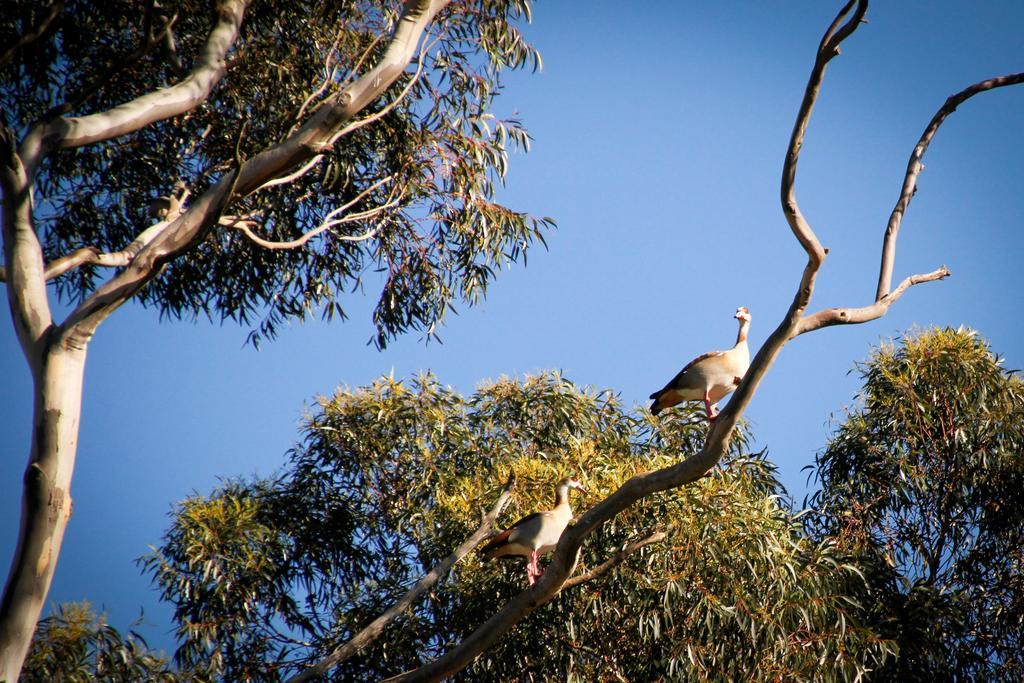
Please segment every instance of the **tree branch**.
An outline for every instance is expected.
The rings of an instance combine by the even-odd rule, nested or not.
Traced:
[[[177,219],[141,251],[124,271],[99,288],[70,314],[62,325],[63,334],[91,337],[98,325],[113,311],[155,277],[162,264],[174,258],[204,238],[208,231],[217,224],[224,210],[238,196],[243,196],[323,152],[336,131],[388,88],[405,70],[426,27],[449,0],[407,0],[404,10],[383,57],[378,64],[344,91],[327,99],[301,127],[281,142],[255,155],[234,171],[225,174],[205,192]]]
[[[53,260],[45,266],[44,277],[47,282],[77,267],[87,264],[113,268],[128,266],[140,251],[170,225],[170,220],[164,220],[150,226],[140,234],[125,248],[116,252],[100,252],[95,246],[84,247]],[[172,221],[176,216],[168,216]]]
[[[113,138],[138,130],[152,123],[184,113],[200,105],[209,95],[226,71],[225,56],[237,38],[248,0],[225,0],[218,4],[217,23],[209,35],[205,48],[191,74],[176,85],[151,92],[106,111],[80,117],[61,117],[45,120],[32,128],[21,145],[20,155],[31,177],[44,156],[52,149],[78,147]]]
[[[220,224],[226,227],[238,230],[259,246],[273,250],[285,250],[301,247],[314,237],[337,225],[359,221],[373,216],[397,205],[404,193],[404,188],[400,189],[393,185],[386,204],[339,218],[334,217],[355,204],[381,185],[392,180],[395,176],[388,176],[374,183],[346,204],[330,211],[320,225],[293,240],[285,241],[275,241],[267,240],[255,234],[249,226],[250,222],[246,217],[238,217],[230,221],[222,220]],[[376,227],[359,235],[336,235],[335,240],[357,242],[373,238],[379,231],[382,225],[378,224]]]
[[[495,522],[510,500],[515,478],[511,472],[497,500],[488,512],[482,515],[481,523],[475,532],[452,553],[435,566],[431,571],[424,576],[394,605],[327,657],[288,680],[287,683],[301,683],[322,675],[377,639],[389,623],[411,606],[418,597],[437,583],[460,560],[481,542],[495,533]]]
[[[414,670],[389,679],[388,682],[436,681],[462,670],[525,616],[554,597],[573,573],[583,541],[590,533],[641,498],[695,481],[716,465],[724,454],[736,424],[777,355],[788,341],[812,295],[814,279],[826,254],[799,209],[793,188],[799,152],[827,64],[839,51],[839,44],[859,26],[867,9],[867,0],[857,0],[857,8],[847,20],[855,2],[851,0],[841,10],[823,37],[803,98],[784,163],[781,193],[783,210],[795,236],[809,257],[795,297],[785,318],[759,350],[729,403],[712,426],[704,445],[698,453],[675,465],[631,478],[618,489],[584,513],[577,523],[564,532],[543,575],[533,586],[512,597],[505,606],[444,655]]]
[[[929,273],[909,276],[900,283],[895,290],[870,305],[857,308],[829,308],[803,317],[793,332],[790,338],[825,327],[846,324],[859,324],[877,319],[885,315],[891,304],[898,300],[909,287],[914,285],[943,279],[951,275],[945,265]]]
[[[918,175],[925,168],[921,161],[935,134],[948,116],[954,112],[960,104],[977,94],[1001,87],[1017,84],[1024,82],[1024,72],[989,79],[976,83],[949,97],[932,118],[910,155],[899,199],[891,213],[884,236],[878,284],[876,291],[876,302],[884,298],[889,292],[895,259],[896,241],[904,214],[917,189],[916,183]]]
[[[64,9],[65,0],[56,0],[48,7],[48,13],[33,27],[23,34],[0,55],[0,68],[6,66],[14,57],[20,49],[34,42],[44,35],[53,21],[60,13]]]
[[[510,599],[504,607],[443,656],[416,669],[387,680],[391,682],[434,681],[449,676],[463,669],[524,617],[553,598],[569,582],[583,541],[595,529],[640,499],[655,493],[690,483],[705,475],[723,456],[737,422],[784,345],[795,336],[827,325],[865,322],[879,317],[914,284],[946,278],[950,273],[944,266],[930,273],[908,277],[893,291],[879,296],[874,304],[863,308],[831,309],[803,317],[812,296],[816,277],[827,253],[800,211],[794,188],[798,158],[828,62],[839,54],[839,45],[859,27],[867,10],[868,0],[850,0],[842,8],[823,36],[796,120],[784,162],[780,194],[783,211],[791,230],[808,257],[796,294],[785,317],[757,352],[747,372],[711,429],[701,451],[678,464],[632,478],[581,516],[577,523],[563,533],[547,568],[537,583]],[[983,90],[1019,82],[1024,79],[1016,75],[977,84],[950,99],[941,117],[948,116],[959,102]]]
[[[332,136],[327,145],[332,145],[342,137],[383,117],[392,110],[404,99],[421,76],[424,63],[424,58],[429,46],[428,42],[424,41],[418,57],[416,70],[408,83],[398,95],[387,105],[377,112],[363,119],[350,123]]]
[[[574,587],[580,584],[594,580],[620,564],[629,556],[645,546],[659,542],[666,537],[665,532],[654,532],[639,540],[627,544],[617,553],[599,565],[587,572],[572,577],[565,581],[561,589],[563,591]]]
[[[170,36],[174,24],[178,17],[177,13],[172,17],[163,17],[164,23],[156,33],[152,32],[152,21],[155,3],[151,1],[144,22],[143,39],[135,50],[119,59],[98,76],[90,83],[80,89],[62,104],[53,108],[44,118],[49,119],[69,113],[86,102],[112,80],[118,73],[122,72],[136,63],[156,47],[163,39],[164,34]]]

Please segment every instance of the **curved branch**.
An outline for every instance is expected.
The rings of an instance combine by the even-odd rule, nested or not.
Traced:
[[[287,683],[302,683],[324,674],[332,668],[352,656],[359,650],[378,638],[389,623],[411,606],[418,597],[433,586],[460,560],[482,541],[495,533],[495,521],[509,502],[515,481],[514,472],[510,474],[496,502],[487,513],[482,515],[481,523],[475,532],[452,553],[439,563],[416,583],[401,599],[358,633],[327,657],[288,680]]]
[[[599,565],[587,572],[572,577],[565,581],[561,589],[563,591],[598,578],[620,564],[629,556],[645,546],[659,542],[666,537],[665,532],[654,532],[639,540],[627,544],[617,553]]]
[[[264,183],[248,193],[250,195],[267,188],[279,185],[290,183],[302,177],[318,164],[324,158],[322,154],[318,154],[297,170],[292,173],[275,178]]]
[[[64,0],[55,0],[49,7],[47,13],[39,22],[25,33],[18,37],[0,56],[0,68],[6,66],[14,57],[20,49],[36,41],[44,35],[52,22],[63,10],[65,4]]]
[[[218,4],[216,25],[209,35],[205,48],[191,74],[176,85],[151,92],[106,111],[80,117],[61,117],[48,120],[34,126],[21,146],[20,154],[32,177],[43,156],[52,149],[84,146],[136,131],[152,123],[184,113],[200,105],[208,96],[226,72],[225,56],[237,39],[248,0],[226,0]]]
[[[118,74],[123,72],[137,63],[163,41],[165,36],[171,36],[173,27],[178,18],[177,13],[171,17],[163,16],[164,24],[154,32],[152,28],[153,13],[156,7],[155,3],[151,3],[148,10],[143,29],[143,39],[135,50],[118,59],[89,83],[81,88],[62,104],[55,107],[43,117],[47,120],[61,116],[81,106],[98,92]]]
[[[524,617],[553,598],[562,588],[574,570],[583,541],[594,530],[640,499],[657,492],[679,487],[697,480],[718,463],[725,452],[736,424],[771,365],[796,328],[813,292],[814,279],[824,259],[824,251],[813,232],[800,213],[793,190],[797,161],[811,112],[819,91],[826,65],[839,51],[839,44],[859,26],[867,8],[867,0],[857,0],[857,10],[847,19],[855,0],[851,0],[842,8],[822,39],[817,58],[808,82],[784,163],[781,195],[784,212],[795,236],[809,256],[797,293],[785,318],[758,351],[728,405],[718,416],[700,452],[675,465],[631,478],[613,493],[583,514],[575,525],[564,532],[543,575],[533,586],[512,597],[504,607],[443,656],[416,669],[392,678],[388,682],[435,681],[462,670]]]
[[[74,268],[87,264],[113,268],[128,266],[139,252],[169,226],[170,222],[165,220],[152,225],[142,232],[125,248],[116,252],[100,252],[95,246],[84,247],[53,260],[45,266],[44,277],[47,282]]]
[[[849,0],[839,12],[820,42],[816,58],[797,116],[784,160],[780,192],[784,214],[791,229],[813,263],[819,268],[824,259],[826,252],[800,211],[795,192],[795,179],[799,156],[813,109],[816,102],[828,63],[839,54],[839,44],[853,32],[862,20],[867,8],[867,0]],[[856,1],[857,7],[852,17],[846,19]],[[807,299],[811,298],[808,291]]]
[[[388,202],[380,206],[340,218],[335,217],[355,204],[381,185],[392,180],[395,176],[387,176],[371,185],[347,203],[330,211],[322,223],[294,240],[284,241],[275,241],[267,240],[255,234],[250,227],[250,221],[242,217],[226,222],[222,219],[220,225],[241,231],[252,241],[259,246],[273,250],[285,250],[301,247],[314,237],[335,226],[368,218],[397,205],[404,193],[404,189],[399,191],[393,186],[388,198]],[[341,241],[358,242],[373,238],[379,232],[381,225],[378,226],[360,235],[336,235],[335,238]],[[395,198],[396,191],[399,196]]]
[[[865,323],[879,318],[885,315],[892,303],[899,299],[906,290],[911,286],[925,282],[929,282],[943,279],[951,275],[945,265],[929,273],[913,275],[906,278],[891,292],[872,304],[863,307],[851,308],[829,308],[804,317],[792,333],[790,338],[825,327],[837,325]]]
[[[921,161],[935,134],[947,117],[955,111],[960,104],[977,94],[1001,87],[1017,84],[1024,82],[1024,72],[989,79],[976,83],[949,97],[932,118],[912,152],[909,159],[900,196],[890,216],[884,236],[878,283],[876,291],[876,301],[879,301],[889,293],[895,258],[897,236],[905,212],[916,191],[917,177],[924,168]]]
[[[222,213],[236,197],[245,195],[321,153],[327,148],[330,138],[362,109],[384,92],[406,69],[427,26],[450,0],[407,0],[388,47],[380,62],[343,92],[326,100],[302,126],[284,140],[246,160],[237,170],[226,174],[193,202],[189,209],[138,254],[123,272],[99,288],[70,314],[62,325],[62,334],[89,337],[103,320],[156,276],[161,266],[202,240],[211,228],[217,224]],[[245,0],[235,0],[237,5]]]

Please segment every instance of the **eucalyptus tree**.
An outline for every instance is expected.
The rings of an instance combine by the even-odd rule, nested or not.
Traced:
[[[868,607],[878,631],[897,642],[900,654],[879,674],[886,680],[953,680],[1020,681],[1024,674],[1024,382],[1004,367],[976,332],[962,329],[932,329],[878,348],[860,369],[864,382],[859,406],[850,413],[815,465],[821,488],[814,498],[814,531],[821,537],[835,537],[859,556],[869,579]]]
[[[172,665],[164,655],[150,650],[143,638],[132,631],[123,634],[107,623],[104,616],[97,615],[89,603],[68,603],[60,606],[51,614],[41,620],[19,680],[23,683],[89,683],[93,681],[133,683],[140,681],[155,683],[182,683],[196,679],[187,672]]]
[[[496,120],[490,108],[505,69],[539,65],[539,55],[523,40],[518,27],[530,15],[528,0],[410,0],[406,2],[239,0],[50,1],[8,0],[0,6],[0,167],[3,257],[0,270],[16,334],[33,378],[34,414],[24,484],[19,538],[0,606],[0,680],[15,680],[48,590],[70,513],[83,373],[89,344],[100,325],[130,298],[168,317],[212,317],[250,324],[254,339],[272,337],[279,322],[311,315],[344,316],[341,292],[368,281],[380,291],[374,317],[378,346],[407,329],[432,334],[450,305],[479,299],[499,266],[518,259],[550,224],[495,203],[493,191],[506,172],[509,150],[526,146],[528,136],[516,120]],[[70,310],[62,320],[54,316],[58,300]]]
[[[515,496],[504,520],[551,506],[553,483],[570,473],[582,479],[590,498],[600,498],[639,472],[656,469],[699,450],[705,431],[703,419],[689,409],[658,421],[625,411],[613,393],[579,388],[549,372],[520,382],[503,379],[465,398],[428,375],[407,383],[381,377],[374,385],[321,398],[283,472],[271,479],[229,482],[207,496],[195,496],[178,504],[163,544],[143,562],[176,614],[179,665],[222,680],[307,680],[303,673],[328,658],[325,680],[376,680],[423,664],[472,631],[480,615],[491,613],[526,583],[522,563],[483,563],[478,553],[469,554],[361,649],[344,646],[467,536],[513,472]],[[469,680],[545,680],[557,673],[572,681],[742,678],[749,680],[852,680],[883,664],[892,646],[858,623],[858,607],[845,593],[860,576],[834,543],[810,541],[787,504],[773,467],[759,454],[745,453],[746,434],[738,433],[722,466],[698,485],[635,505],[594,533],[562,595],[477,659],[460,677]]]
[[[797,169],[814,108],[824,84],[827,68],[840,54],[840,47],[865,24],[869,0],[847,0],[822,34],[782,163],[780,198],[784,218],[806,259],[788,309],[753,358],[747,372],[737,386],[729,402],[708,431],[702,449],[673,464],[629,478],[624,484],[581,515],[562,535],[546,572],[534,586],[511,597],[498,611],[480,623],[475,630],[436,659],[389,679],[392,683],[437,680],[464,669],[491,648],[523,618],[555,597],[573,574],[585,540],[631,506],[660,492],[696,484],[725,457],[741,416],[784,347],[796,337],[828,327],[866,323],[882,317],[911,287],[944,279],[951,274],[946,267],[896,278],[896,248],[901,225],[916,192],[918,180],[924,169],[923,159],[943,123],[964,103],[977,95],[1024,82],[1024,72],[997,76],[968,85],[941,104],[912,149],[895,204],[884,228],[874,299],[862,304],[813,309],[815,288],[829,252],[801,210],[796,191]]]

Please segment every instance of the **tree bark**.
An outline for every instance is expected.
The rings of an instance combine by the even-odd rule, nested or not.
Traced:
[[[70,486],[75,461],[87,344],[101,323],[157,275],[161,267],[200,242],[232,201],[330,147],[342,126],[384,91],[406,70],[425,30],[449,0],[406,0],[402,15],[380,62],[343,92],[325,103],[298,131],[227,173],[176,220],[148,227],[122,252],[104,255],[87,248],[45,266],[43,250],[33,225],[31,191],[42,160],[51,151],[109,140],[194,108],[204,102],[226,73],[225,56],[238,38],[248,0],[226,0],[221,5],[204,49],[191,74],[179,84],[154,91],[106,111],[79,117],[54,116],[34,125],[19,144],[12,130],[0,123],[0,184],[2,203],[3,264],[0,269],[15,330],[32,374],[34,390],[34,424],[28,463],[25,473],[19,536],[0,606],[0,683],[17,681],[48,592],[71,510]],[[98,288],[60,324],[54,323],[45,287],[48,277],[86,262],[125,267],[123,271]]]
[[[27,653],[52,580],[63,537],[72,509],[70,486],[75,459],[81,407],[82,385],[86,351],[84,346],[76,349],[59,341],[44,353],[39,371],[33,373],[34,395],[34,418],[28,466],[25,471],[19,536],[0,607],[0,681],[16,681]]]
[[[531,612],[553,599],[565,586],[574,569],[584,540],[590,533],[641,498],[696,481],[719,462],[725,451],[737,422],[783,347],[796,336],[828,326],[863,323],[885,316],[890,306],[912,285],[944,279],[951,273],[943,266],[930,273],[907,276],[894,291],[888,291],[894,262],[896,230],[888,229],[883,248],[880,283],[875,303],[859,308],[833,308],[808,314],[817,276],[828,254],[800,210],[794,186],[799,156],[828,63],[839,54],[839,45],[862,24],[868,5],[868,0],[848,0],[838,13],[821,40],[785,156],[780,191],[783,214],[807,258],[796,293],[785,316],[755,355],[747,372],[709,432],[701,451],[677,464],[631,478],[617,490],[585,512],[574,525],[565,530],[543,575],[536,584],[513,597],[496,613],[442,656],[416,669],[385,680],[389,683],[438,681],[462,670]],[[913,193],[909,190],[921,169],[920,159],[936,129],[958,105],[975,94],[996,87],[1024,83],[1024,74],[1014,74],[977,83],[949,99],[933,119],[912,156],[901,204],[894,211],[901,215]]]

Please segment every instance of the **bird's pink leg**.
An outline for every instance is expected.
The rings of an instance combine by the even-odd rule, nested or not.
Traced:
[[[539,568],[537,564],[538,557],[536,551],[532,551],[530,557],[527,567],[528,581],[531,586],[535,583],[536,579],[540,574]]]
[[[704,399],[707,417],[709,422],[715,422],[718,413],[713,412],[709,394],[709,390],[705,390]]]

